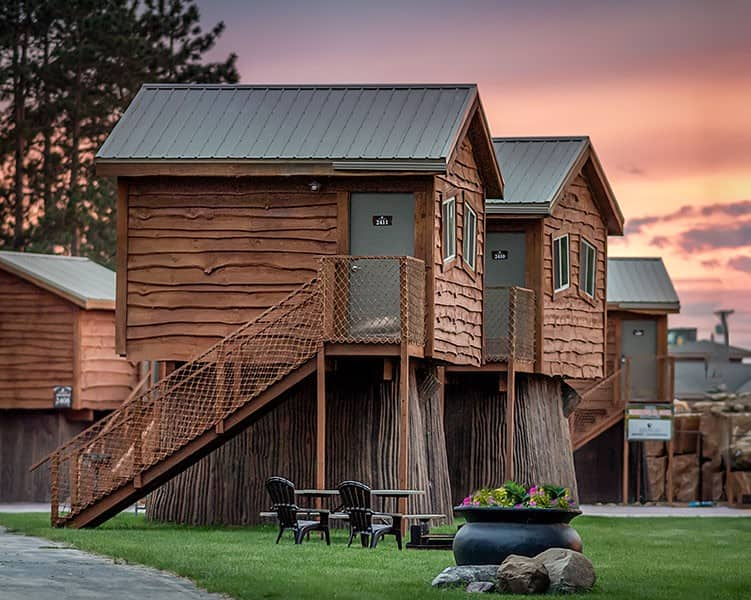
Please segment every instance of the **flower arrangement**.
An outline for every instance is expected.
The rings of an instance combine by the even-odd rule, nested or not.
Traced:
[[[572,498],[568,489],[560,486],[548,485],[538,485],[527,488],[513,481],[507,481],[503,486],[494,489],[483,488],[468,496],[462,502],[463,507],[491,507],[555,509],[573,510],[577,508],[576,504]]]

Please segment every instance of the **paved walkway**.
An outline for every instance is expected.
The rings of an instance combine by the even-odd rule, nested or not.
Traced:
[[[220,600],[226,597],[201,590],[188,580],[150,568],[123,564],[116,564],[113,560],[68,548],[61,544],[40,538],[10,534],[0,526],[0,597],[4,600],[117,600],[148,599],[171,600]]]
[[[738,509],[725,506],[703,507],[692,508],[685,506],[647,505],[643,506],[639,505],[582,505],[581,509],[584,515],[591,516],[622,517],[751,517],[751,510],[745,509]]]

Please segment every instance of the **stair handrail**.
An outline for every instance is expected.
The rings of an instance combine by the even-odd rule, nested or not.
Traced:
[[[156,384],[154,388],[158,388],[177,378],[192,363],[199,361],[221,347],[229,338],[233,338],[263,319],[280,305],[291,299],[294,295],[318,284],[320,277],[316,276],[288,294],[282,299],[219,341],[178,368]],[[142,398],[142,393],[130,394],[119,407],[101,419],[95,425],[105,426],[114,425],[114,421],[123,415],[125,410]],[[88,429],[81,432],[53,451],[43,459],[34,465],[33,469],[38,468],[58,456],[85,437]],[[178,381],[181,385],[199,374],[200,370],[194,370],[186,377]],[[95,437],[88,441],[87,445],[92,444],[108,431],[111,431],[111,427],[105,431],[99,432]],[[266,324],[262,331],[273,325],[273,321]],[[156,401],[161,395],[152,398],[150,404]]]

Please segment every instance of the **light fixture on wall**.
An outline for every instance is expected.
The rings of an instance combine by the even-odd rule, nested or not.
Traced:
[[[309,183],[309,187],[312,192],[316,192],[320,191],[321,187],[321,186],[320,182],[314,180]]]

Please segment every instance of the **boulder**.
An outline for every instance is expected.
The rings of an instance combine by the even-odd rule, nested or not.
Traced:
[[[491,582],[483,581],[476,581],[468,584],[466,588],[466,592],[473,593],[490,593],[495,591],[496,587],[495,583]]]
[[[497,565],[463,565],[461,566],[453,566],[445,568],[433,581],[431,586],[440,588],[453,587],[463,587],[472,582],[487,582],[494,583],[496,578]]]
[[[538,559],[515,555],[509,555],[498,568],[497,575],[497,583],[499,591],[515,594],[527,594],[544,593],[548,589],[550,581],[545,567]]]
[[[595,572],[591,561],[582,554],[573,550],[560,548],[553,548],[536,555],[535,560],[543,564],[548,574],[549,582],[549,593],[575,593],[591,590],[596,580]]]
[[[676,502],[689,502],[697,500],[698,488],[698,474],[699,472],[697,454],[685,454],[673,456],[673,497]]]

